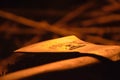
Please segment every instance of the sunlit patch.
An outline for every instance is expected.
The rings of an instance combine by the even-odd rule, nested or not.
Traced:
[[[86,44],[75,41],[71,41],[73,42],[66,43],[62,43],[50,46],[49,48],[54,49],[59,49],[68,50],[72,50],[85,46],[85,45]]]

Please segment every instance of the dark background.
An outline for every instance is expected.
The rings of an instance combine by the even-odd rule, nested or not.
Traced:
[[[84,3],[88,1],[89,0],[1,0],[0,3],[0,7],[4,7],[17,8],[35,8],[42,9],[51,8],[66,9],[69,5],[69,7],[72,6],[78,5]]]
[[[11,14],[24,18],[27,18],[28,20],[32,20],[38,23],[45,22],[50,26],[46,26],[44,27],[49,28],[48,30],[44,29],[39,29],[34,26],[30,25],[29,26],[23,23],[20,23],[16,21],[2,17],[4,16],[0,14],[0,70],[1,72],[4,67],[7,69],[3,64],[1,67],[1,62],[7,59],[13,55],[14,55],[13,51],[22,47],[35,43],[51,39],[67,36],[69,34],[62,34],[61,32],[57,31],[53,31],[49,30],[50,29],[54,27],[55,27],[66,32],[71,34],[73,32],[78,34],[76,36],[80,39],[85,41],[97,44],[108,45],[120,45],[120,5],[119,0],[0,0],[0,11],[4,11]],[[69,71],[65,72],[67,73],[62,72],[57,74],[53,72],[52,76],[54,77],[54,75],[59,76],[59,77],[64,78],[65,76],[75,78],[75,79],[79,78],[79,74],[84,75],[83,77],[86,78],[90,78],[89,80],[97,79],[100,80],[105,80],[110,79],[113,80],[114,76],[117,80],[117,77],[119,77],[119,74],[117,74],[117,72],[119,73],[119,61],[114,64],[112,64],[103,66],[103,70],[100,66],[99,68],[94,67],[91,69],[90,67],[88,71],[86,67],[83,71],[81,74],[81,70],[75,69],[69,72],[72,74],[68,75]],[[69,22],[65,22],[55,25],[57,22],[61,21],[62,18],[69,14],[73,12],[78,8],[84,7],[83,6],[87,9],[85,11],[79,10],[78,9],[78,13],[80,12],[80,14],[75,14],[71,16],[76,16],[67,21]],[[29,58],[28,61],[31,60],[29,63],[29,67],[33,65],[33,62],[36,58],[36,64],[38,60],[39,62],[39,56],[37,55],[32,56],[26,55],[22,61],[24,61],[23,62],[19,62],[20,64],[25,65],[24,63],[25,59],[27,65],[27,57]],[[85,5],[89,3],[92,3],[93,5],[87,8]],[[17,65],[12,68],[15,68],[17,66],[23,69],[23,67]],[[84,70],[88,73],[88,77],[86,77],[86,73],[84,73]],[[72,75],[74,71],[75,75],[73,76],[69,76]],[[48,74],[48,78],[51,77],[51,73],[50,76]],[[42,57],[42,59],[47,59],[43,57]],[[60,77],[63,75],[64,77]],[[68,18],[71,17],[70,15]],[[8,67],[8,65],[6,62],[5,65],[6,63]],[[15,19],[14,16],[13,19]],[[24,22],[27,23],[27,21]],[[74,79],[70,79],[73,80],[75,80]],[[113,17],[108,17],[111,16]],[[90,29],[93,28],[92,30]],[[75,72],[77,71],[78,73]],[[92,72],[93,74],[90,73]],[[89,79],[84,79],[87,80]],[[107,79],[106,78],[107,75]]]

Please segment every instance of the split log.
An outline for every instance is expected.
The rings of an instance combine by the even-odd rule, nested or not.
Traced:
[[[69,29],[70,31],[79,32],[82,34],[95,34],[103,36],[101,35],[105,34],[110,34],[108,33],[113,34],[119,34],[120,32],[120,27],[106,27],[108,26],[104,27],[96,27],[92,26],[94,27],[73,27],[75,28],[70,27]]]
[[[100,24],[109,23],[115,21],[120,21],[120,15],[114,14],[111,15],[98,17],[97,18],[88,20],[81,22],[81,25],[86,26],[90,26],[96,24]]]
[[[13,25],[9,25],[12,24],[8,22],[6,22],[1,25],[0,26],[0,32],[4,32],[8,34],[39,34],[43,33],[42,29],[41,31],[36,29],[31,28],[33,29],[27,28],[29,29],[22,29],[21,27],[21,29],[16,26],[20,26],[14,23],[12,23]]]
[[[87,17],[92,17],[93,18],[94,17],[103,16],[111,13],[120,9],[120,5],[106,5],[108,6],[103,6],[100,10],[96,10],[85,14],[83,15]]]
[[[60,29],[55,26],[54,27],[50,27],[52,26],[48,24],[49,23],[43,22],[40,23],[29,19],[18,16],[15,15],[7,12],[1,11],[0,12],[0,16],[7,19],[20,23],[30,27],[35,28],[39,30],[42,30],[40,29],[44,30],[56,33],[56,34],[65,35],[69,35],[74,34],[79,35],[77,33],[68,31],[61,28]]]
[[[80,40],[74,36],[69,36],[67,37],[66,37],[58,39],[51,40],[40,43],[34,44],[27,47],[24,47],[15,51],[16,52],[46,52],[46,51],[49,52],[79,52],[85,54],[87,53],[91,55],[96,55],[104,57],[111,60],[112,61],[116,61],[120,60],[120,46],[114,46],[100,45],[96,45],[91,43],[85,42]],[[36,67],[30,68],[23,70],[22,70],[5,75],[1,77],[0,78],[2,80],[15,80],[25,78],[31,76],[33,76],[37,74],[41,74],[51,72],[58,71],[69,70],[75,68],[79,68],[77,67],[81,68],[89,65],[95,64],[100,62],[100,60],[95,58],[95,57],[88,56],[84,56],[82,57],[78,57],[76,58],[63,60],[51,63],[45,64],[46,65],[41,65]],[[65,45],[68,45],[74,46],[74,49],[70,49],[70,46],[69,47]],[[83,45],[85,46],[80,46],[75,48],[75,46],[79,46],[77,45]],[[49,44],[50,44],[51,42],[51,45],[46,45]],[[56,47],[53,46],[57,45],[56,46]]]
[[[14,14],[2,11],[0,11],[0,16],[7,19],[20,23],[33,28],[40,30],[44,30],[52,32],[56,34],[58,34],[64,36],[71,35],[75,35],[82,39],[83,38],[86,36],[83,34],[78,33],[80,32],[69,31],[69,30],[64,28],[60,28],[56,26],[52,25],[54,26],[48,24],[47,22],[42,22],[40,23],[29,19],[14,15]],[[105,44],[112,44],[110,43],[106,43],[106,41],[110,42],[109,41],[111,42],[111,40],[107,40],[103,38],[99,38],[103,40],[101,41],[97,41],[98,39],[95,38],[97,37],[91,37],[94,38],[95,41],[96,39],[96,43]],[[112,42],[112,43],[116,44],[120,44],[113,41]],[[91,42],[90,40],[89,42]]]
[[[105,39],[98,36],[86,36],[85,39],[87,41],[91,41],[93,43],[99,44],[99,40],[100,42],[104,42],[103,44],[105,45],[104,43],[110,43],[108,44],[110,45],[120,45],[119,42],[116,41],[116,44],[113,42],[115,41]],[[95,37],[95,38],[94,39],[94,37]],[[97,41],[98,41],[98,42],[97,43]]]

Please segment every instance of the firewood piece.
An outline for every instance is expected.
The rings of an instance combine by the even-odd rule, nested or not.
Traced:
[[[107,5],[105,6],[104,6],[101,8],[97,10],[90,12],[89,12],[83,15],[87,17],[93,17],[91,18],[95,17],[102,16],[112,13],[114,11],[116,11],[120,9],[120,5]]]
[[[114,21],[120,21],[120,15],[114,14],[111,15],[98,17],[94,19],[87,20],[80,23],[84,26],[90,26],[95,24],[99,24],[108,23]]]
[[[54,51],[58,52],[63,51],[67,51],[68,52],[72,50],[68,50],[70,49],[68,48],[72,46],[66,46],[68,45],[72,45],[79,46],[81,48],[80,46],[83,46],[86,51],[87,49],[90,50],[87,48],[91,48],[90,47],[91,46],[88,47],[87,46],[90,45],[91,45],[92,48],[93,46],[95,48],[92,43],[87,43],[89,42],[85,43],[87,42],[81,40],[75,36],[66,36],[68,37],[57,38],[59,39],[54,39],[50,40],[37,43],[33,44],[29,46],[24,47],[17,50],[14,52],[56,52]],[[87,45],[85,46],[83,45]],[[49,44],[51,45],[48,45]]]
[[[66,52],[79,52],[85,54],[87,53],[90,54],[102,56],[106,58],[111,60],[112,61],[116,61],[120,60],[120,46],[115,46],[101,45],[97,45],[80,40],[74,36],[70,36],[62,38],[46,41],[41,43],[34,44],[27,47],[22,48],[17,50],[16,52],[21,52],[25,51],[25,53],[28,49],[28,51],[31,50],[32,52],[36,52],[36,50],[40,52],[47,52],[45,51],[50,52],[48,51],[59,52],[61,51]],[[57,71],[68,70],[76,68],[80,67],[78,68],[80,68],[90,65],[95,64],[100,62],[99,60],[93,57],[87,56],[83,56],[85,57],[78,57],[76,58],[63,60],[59,61],[46,64],[31,68],[30,68],[23,70],[19,70],[21,71],[11,73],[4,76],[0,77],[1,80],[15,80],[25,78],[31,76],[33,76],[37,74],[41,74],[51,72]],[[70,50],[70,48],[63,47],[63,46],[70,45],[77,46],[82,44],[86,45],[85,46],[74,48],[76,49]],[[54,45],[59,45],[56,47],[54,47],[54,50],[52,50],[51,46],[56,46]],[[48,45],[46,44],[50,44],[51,42],[51,45]],[[62,42],[59,41],[61,40]],[[76,45],[77,44],[79,45]],[[40,47],[41,46],[43,47]],[[43,49],[40,49],[41,48]]]
[[[19,54],[14,54],[7,58],[0,61],[0,76],[5,75],[6,74],[8,70],[7,71],[8,67],[7,69],[8,65],[16,64],[15,63],[17,59],[18,61],[21,57],[22,56],[25,54],[21,54],[17,53]]]
[[[50,27],[52,26],[48,24],[49,23],[43,22],[40,23],[29,19],[18,16],[15,15],[4,11],[0,11],[0,16],[7,19],[20,23],[26,25],[30,27],[37,28],[35,29],[42,30],[40,29],[44,30],[56,33],[56,34],[65,35],[69,35],[74,34],[79,35],[77,33],[68,31],[61,28],[60,29],[55,26],[54,27]]]
[[[15,23],[11,23],[8,21],[7,23],[7,21],[1,25],[0,26],[0,32],[4,32],[9,35],[16,34],[42,34],[44,32],[41,30],[42,31],[34,29],[33,28],[31,29],[21,29],[17,26],[20,26]],[[11,26],[11,24],[12,24],[12,25]]]
[[[82,39],[83,37],[84,39],[85,35],[78,33],[80,32],[69,31],[69,30],[64,28],[60,28],[56,26],[52,25],[54,26],[48,24],[47,22],[40,22],[42,23],[34,21],[23,17],[14,15],[14,14],[2,11],[0,11],[0,16],[7,19],[20,23],[28,26],[39,30],[44,30],[52,32],[56,34],[58,34],[64,36],[71,35],[75,35]],[[103,42],[99,41],[96,41],[102,44],[110,44],[108,43],[103,43],[106,42],[106,41],[107,40],[102,38]],[[94,37],[94,40],[97,40],[99,40],[95,38],[97,37]],[[119,44],[115,42],[114,42],[114,44]],[[118,17],[117,15],[116,17]]]
[[[90,42],[99,44],[101,41],[103,45],[104,44],[105,46],[105,44],[112,45],[120,45],[120,43],[116,41],[116,44],[115,41],[111,40],[108,40],[98,36],[89,36],[89,35],[85,37],[86,41],[90,41]]]
[[[103,28],[104,27],[98,27],[92,26],[94,27],[79,27],[81,28],[77,27],[71,28],[73,27],[69,28],[70,31],[79,32],[82,34],[96,34],[102,36],[102,35],[107,33],[114,34],[119,34],[120,32],[120,27],[107,27],[107,26]]]

